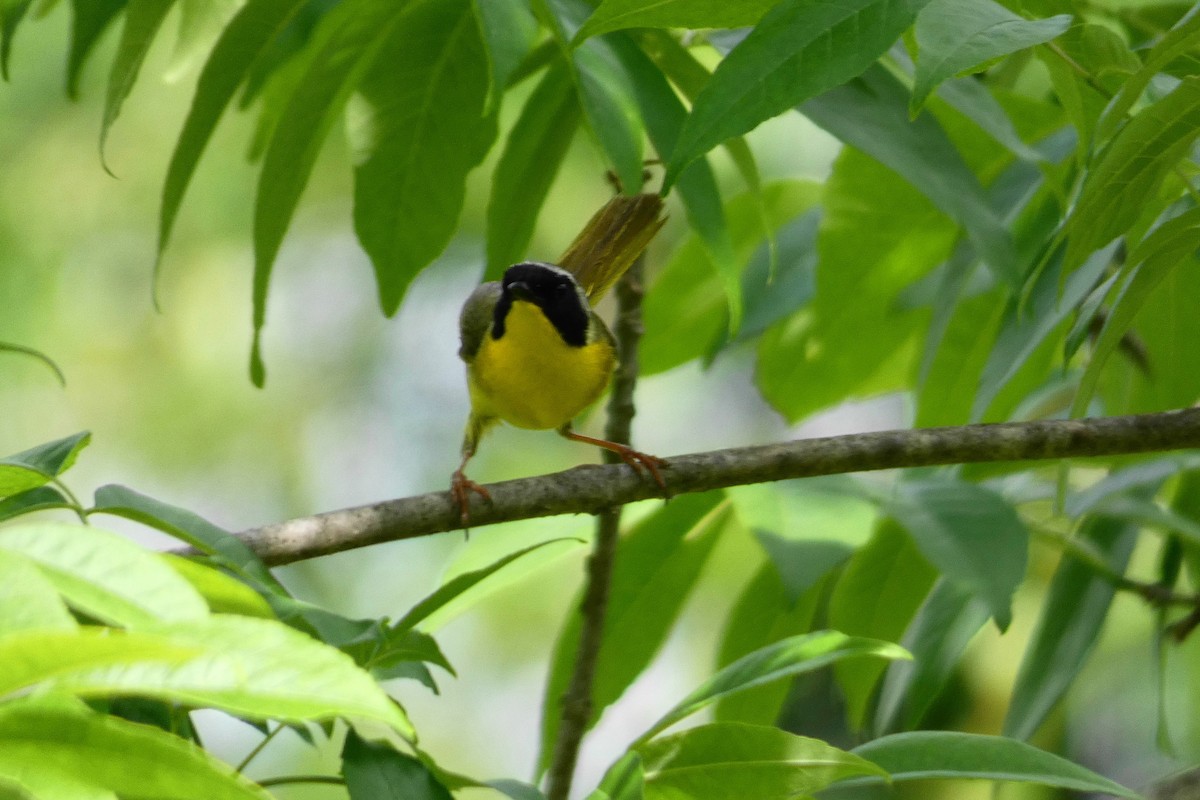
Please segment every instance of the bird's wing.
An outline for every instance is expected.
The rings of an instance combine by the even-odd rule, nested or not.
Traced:
[[[493,281],[484,283],[477,287],[468,298],[461,309],[459,322],[461,343],[458,355],[465,361],[470,362],[476,354],[493,321],[493,310],[501,294],[500,282]]]
[[[560,266],[573,274],[593,304],[624,274],[653,238],[666,220],[661,216],[662,198],[656,194],[641,194],[634,196],[617,195],[592,217],[558,262]]]

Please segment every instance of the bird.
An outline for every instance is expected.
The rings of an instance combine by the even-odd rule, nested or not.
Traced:
[[[499,281],[484,282],[466,299],[460,314],[460,358],[465,362],[471,409],[463,440],[459,468],[452,473],[451,492],[465,529],[469,522],[469,500],[471,492],[490,502],[489,490],[467,477],[464,471],[485,433],[502,420],[518,428],[558,431],[564,437],[610,450],[637,472],[645,470],[663,490],[667,489],[660,470],[668,462],[620,443],[578,434],[572,428],[572,420],[605,393],[618,359],[616,339],[593,306],[631,266],[665,222],[660,195],[645,193],[632,196],[617,194],[595,214],[557,262],[525,261],[509,266]]]

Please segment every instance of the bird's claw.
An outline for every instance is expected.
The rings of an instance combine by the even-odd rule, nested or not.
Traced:
[[[492,499],[489,490],[484,486],[468,478],[460,468],[452,474],[450,492],[460,511],[460,519],[464,529],[468,528],[470,519],[469,507],[470,493],[473,492],[477,494],[484,500],[490,503]]]
[[[644,470],[651,476],[660,489],[667,492],[667,486],[660,469],[669,465],[666,460],[656,456],[638,451],[630,447],[623,445],[618,449],[614,450],[620,458],[636,472],[640,473]]]

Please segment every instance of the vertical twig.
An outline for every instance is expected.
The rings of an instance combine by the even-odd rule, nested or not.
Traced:
[[[584,595],[580,608],[582,619],[580,638],[571,679],[562,699],[561,720],[547,777],[547,800],[567,800],[570,790],[582,739],[587,729],[593,708],[592,693],[596,666],[602,642],[610,587],[615,560],[622,506],[616,506],[599,513],[592,553],[588,561]],[[636,412],[633,395],[639,369],[637,347],[642,332],[641,303],[644,291],[642,280],[644,256],[640,256],[616,286],[618,309],[614,333],[619,348],[619,358],[609,402],[605,439],[615,442],[630,444],[632,420]],[[603,451],[608,464],[621,461],[615,453]]]

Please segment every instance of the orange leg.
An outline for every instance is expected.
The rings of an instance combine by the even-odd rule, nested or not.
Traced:
[[[615,453],[636,472],[647,471],[661,490],[667,491],[667,487],[659,468],[669,465],[667,461],[661,458],[635,450],[627,445],[584,435],[575,432],[567,426],[559,431],[561,435],[571,440],[583,442],[603,448]]]
[[[450,491],[460,510],[460,519],[464,529],[468,529],[470,518],[469,507],[470,493],[474,492],[486,501],[491,502],[491,496],[486,487],[468,478],[465,474],[464,470],[467,463],[473,454],[473,450],[469,452],[464,451],[463,457],[458,468],[452,475]]]

